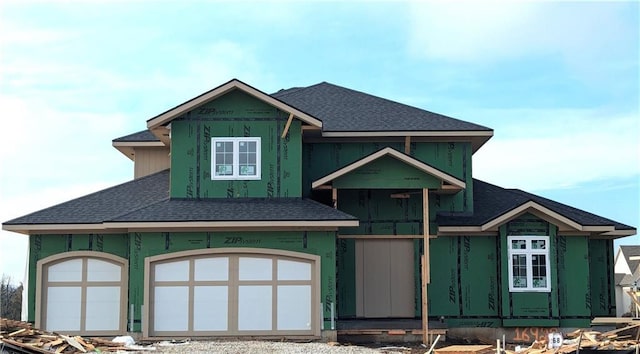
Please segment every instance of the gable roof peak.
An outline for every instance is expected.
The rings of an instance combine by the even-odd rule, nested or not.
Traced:
[[[239,80],[234,78],[229,81],[206,92],[198,96],[180,104],[158,115],[147,120],[147,128],[158,137],[163,133],[163,128],[176,118],[187,112],[203,105],[234,90],[240,90],[264,102],[292,115],[301,120],[311,125],[318,127],[322,127],[322,122],[315,117],[299,109]]]

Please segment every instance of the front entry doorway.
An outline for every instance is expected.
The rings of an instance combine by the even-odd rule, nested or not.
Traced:
[[[415,292],[414,241],[410,239],[395,240],[391,239],[368,239],[366,240],[356,240],[356,316],[363,318],[415,318]]]

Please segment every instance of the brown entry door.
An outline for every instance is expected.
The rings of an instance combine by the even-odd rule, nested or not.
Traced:
[[[398,240],[380,239],[373,240],[356,240],[356,304],[358,317],[373,318],[390,318],[415,317],[414,301],[415,293],[414,279],[415,275],[414,262],[414,241],[409,239]]]

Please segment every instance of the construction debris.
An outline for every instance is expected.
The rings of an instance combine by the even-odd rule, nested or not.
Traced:
[[[553,347],[549,345],[548,340],[535,341],[530,347],[520,349],[515,351],[505,350],[506,354],[564,354],[583,351],[592,351],[596,350],[601,351],[628,351],[639,347],[640,327],[640,323],[635,323],[625,327],[602,333],[597,331],[585,330],[578,330],[564,334],[564,339],[559,347]]]
[[[6,347],[17,353],[60,353],[65,354],[76,353],[99,352],[133,351],[141,349],[139,347],[131,346],[126,346],[122,343],[99,338],[84,338],[80,336],[71,336],[40,330],[32,327],[31,323],[0,318],[0,347]]]

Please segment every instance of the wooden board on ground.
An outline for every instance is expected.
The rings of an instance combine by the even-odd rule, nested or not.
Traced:
[[[495,351],[491,345],[454,345],[436,349],[435,352],[437,354],[476,354],[489,353]]]
[[[591,322],[592,325],[597,325],[618,324],[623,324],[640,323],[640,318],[622,317],[595,317]]]

